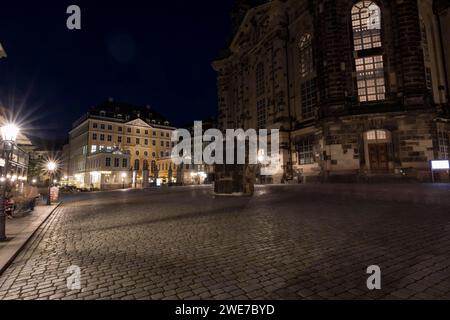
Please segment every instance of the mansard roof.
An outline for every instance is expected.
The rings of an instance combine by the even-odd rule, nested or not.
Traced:
[[[87,113],[73,123],[72,128],[75,128],[88,119],[91,118],[122,123],[131,123],[134,121],[141,121],[141,124],[144,123],[149,126],[157,128],[174,129],[169,121],[156,110],[149,106],[139,106],[121,102],[116,102],[111,98],[89,109]]]
[[[167,121],[160,113],[149,106],[139,106],[121,102],[117,102],[112,99],[109,99],[93,107],[89,111],[89,115],[100,116],[104,116],[113,118],[117,118],[118,115],[124,119],[133,120],[138,118],[152,121],[153,120],[162,124]]]

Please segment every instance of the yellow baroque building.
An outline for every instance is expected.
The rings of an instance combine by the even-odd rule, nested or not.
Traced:
[[[172,133],[176,128],[172,127],[169,122],[149,106],[136,106],[115,102],[111,99],[93,108],[74,123],[72,129],[69,133],[69,144],[67,160],[68,179],[70,184],[80,188],[105,190],[132,187],[138,188],[144,187],[153,181],[159,159],[165,159],[170,158],[172,148],[175,144],[171,141]]]

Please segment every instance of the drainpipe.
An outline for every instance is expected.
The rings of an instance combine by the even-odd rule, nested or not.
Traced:
[[[289,59],[288,48],[290,36],[289,27],[290,23],[289,22],[289,15],[290,14],[286,13],[286,29],[285,52],[286,64],[287,86],[287,104],[289,121],[288,144],[289,142],[288,149],[288,157],[289,161],[288,170],[288,175],[293,179],[293,168],[292,145],[292,132],[293,128],[292,119],[291,105],[290,84]]]

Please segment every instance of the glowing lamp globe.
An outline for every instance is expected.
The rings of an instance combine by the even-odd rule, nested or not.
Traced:
[[[57,164],[53,161],[51,161],[47,163],[47,169],[51,172],[55,171],[57,167]]]
[[[11,123],[10,123],[1,127],[1,132],[3,141],[11,142],[15,142],[19,133],[19,128],[15,125]]]

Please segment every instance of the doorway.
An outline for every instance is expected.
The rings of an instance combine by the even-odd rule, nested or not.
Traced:
[[[369,154],[370,168],[373,173],[387,173],[389,168],[388,161],[388,143],[377,143],[375,144],[368,144]]]
[[[365,148],[366,164],[371,173],[376,174],[384,174],[390,172],[390,158],[389,154],[390,150],[391,135],[389,131],[381,129],[367,131],[364,136],[365,144]]]

